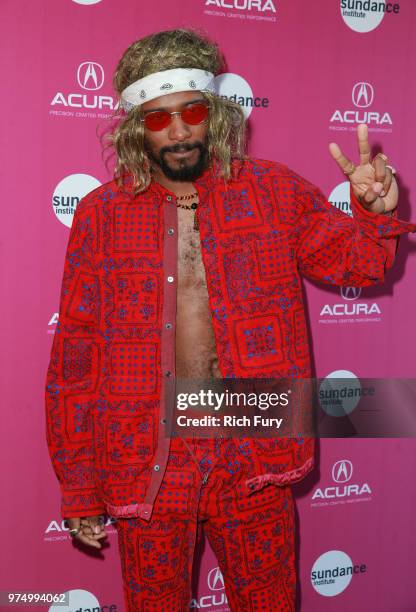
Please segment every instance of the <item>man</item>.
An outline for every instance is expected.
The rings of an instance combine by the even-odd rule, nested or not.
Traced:
[[[216,45],[185,29],[151,35],[129,46],[120,61],[113,79],[124,110],[112,137],[117,159],[115,180],[96,189],[77,205],[68,245],[60,305],[60,318],[53,344],[47,383],[46,408],[50,454],[62,489],[62,511],[76,540],[99,549],[105,534],[101,514],[116,516],[127,610],[186,610],[189,606],[192,562],[195,545],[203,529],[219,561],[231,610],[294,610],[295,590],[294,513],[290,484],[303,478],[313,467],[313,441],[309,438],[227,439],[191,437],[170,439],[165,430],[172,405],[175,379],[260,378],[309,378],[311,374],[300,274],[331,284],[363,286],[382,281],[394,258],[399,234],[416,230],[416,226],[396,220],[398,190],[393,170],[382,153],[371,159],[366,126],[358,127],[360,163],[357,167],[332,143],[330,153],[351,182],[352,219],[329,204],[318,189],[281,164],[244,157],[244,116],[239,106],[214,94],[213,75],[221,70],[222,60]]]

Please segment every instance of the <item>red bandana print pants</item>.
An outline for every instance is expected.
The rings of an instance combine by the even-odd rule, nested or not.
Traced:
[[[167,468],[149,523],[140,519],[119,519],[116,524],[118,533],[126,608],[130,612],[182,612],[190,609],[192,567],[195,547],[204,531],[216,556],[223,576],[228,604],[232,611],[293,612],[296,586],[294,533],[294,507],[291,489],[287,486],[268,485],[248,496],[245,481],[254,475],[250,461],[231,439],[187,440],[173,439]]]

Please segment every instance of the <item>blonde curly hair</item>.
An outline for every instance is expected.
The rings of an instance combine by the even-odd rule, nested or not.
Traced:
[[[194,31],[186,29],[175,29],[150,35],[131,44],[124,53],[118,64],[113,78],[114,86],[119,98],[119,105],[113,117],[115,121],[106,137],[105,149],[110,148],[116,157],[114,176],[120,183],[125,172],[133,175],[135,193],[146,190],[151,181],[151,168],[145,145],[144,124],[140,121],[143,116],[140,106],[134,107],[129,113],[124,112],[120,104],[121,92],[133,82],[155,72],[176,68],[197,68],[217,74],[224,66],[224,61],[217,45]],[[209,101],[210,109],[206,143],[209,161],[218,170],[218,174],[228,181],[231,175],[231,166],[233,159],[245,159],[245,118],[241,105],[208,92],[203,92],[203,96]]]

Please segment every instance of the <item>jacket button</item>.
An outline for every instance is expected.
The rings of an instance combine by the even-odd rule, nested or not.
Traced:
[[[172,324],[170,323],[166,323],[165,326],[166,329],[170,329],[172,328]]]
[[[174,234],[174,230],[173,228],[169,228],[168,231],[168,235],[172,235]]]
[[[157,464],[153,467],[154,471],[158,471],[160,470],[160,466]]]
[[[166,424],[166,418],[162,418],[161,420],[161,424]]]
[[[173,276],[169,276],[168,275],[167,280],[169,283],[173,283],[174,279],[174,277]]]
[[[172,201],[172,196],[168,195],[167,194],[166,199],[169,203],[170,202]]]
[[[171,371],[166,371],[165,374],[166,377],[170,377],[172,375]]]
[[[255,488],[255,484],[253,483],[251,483],[247,486],[252,490]]]

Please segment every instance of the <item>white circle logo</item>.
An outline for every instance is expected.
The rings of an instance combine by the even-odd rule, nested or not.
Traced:
[[[331,193],[328,199],[330,202],[332,204],[347,215],[352,216],[350,197],[350,182],[346,181],[336,186]]]
[[[353,466],[351,461],[347,460],[341,460],[334,463],[332,470],[332,477],[335,482],[339,483],[343,483],[347,482],[351,479],[353,471]]]
[[[104,70],[102,66],[96,62],[87,61],[80,64],[77,71],[77,80],[80,87],[86,90],[92,91],[97,90],[101,88],[104,82]]]
[[[97,598],[91,592],[81,589],[74,589],[66,592],[69,596],[69,605],[53,605],[49,608],[49,612],[75,612],[81,610],[91,610],[93,609],[100,610],[100,604]]]
[[[336,550],[332,550],[321,555],[315,562],[311,571],[311,580],[313,588],[321,595],[329,597],[335,596],[341,593],[347,588],[351,581],[353,564],[351,559],[347,554],[342,551]]]
[[[355,300],[359,298],[361,294],[361,288],[359,287],[345,286],[346,287],[341,287],[340,291],[341,295],[344,300],[351,301]]]
[[[72,1],[78,4],[87,5],[91,5],[96,4],[102,1],[100,0],[74,0]]]
[[[350,413],[354,410],[359,402],[361,395],[361,385],[359,380],[355,374],[346,370],[337,370],[327,375],[321,383],[319,391],[319,399],[321,407],[329,416],[340,417]]]
[[[385,0],[377,0],[377,3],[372,0],[340,0],[340,8],[342,17],[346,25],[355,32],[362,33],[370,32],[379,26],[385,15]]]
[[[224,581],[223,576],[219,567],[214,567],[216,568],[211,569],[207,577],[207,584],[211,590],[219,590],[224,589]]]
[[[354,85],[352,92],[352,100],[355,106],[362,108],[366,108],[370,106],[373,102],[374,98],[374,90],[373,86],[369,83],[363,82],[359,82]]]
[[[236,102],[242,106],[246,119],[250,116],[253,108],[253,92],[248,82],[242,77],[233,73],[224,73],[214,78],[215,83],[216,93],[221,97],[225,97],[230,100]]]
[[[66,177],[58,183],[53,193],[52,202],[54,212],[59,221],[68,227],[71,227],[74,213],[77,205],[81,198],[102,184],[97,179],[92,176],[85,174],[74,174]]]

